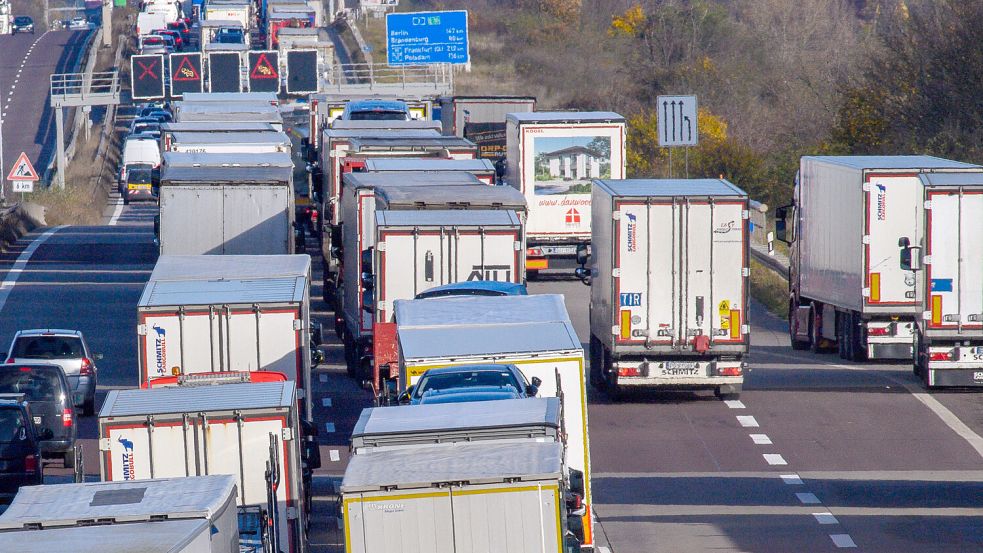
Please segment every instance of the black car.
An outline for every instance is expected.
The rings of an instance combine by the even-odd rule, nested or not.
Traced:
[[[0,365],[0,394],[22,394],[30,409],[38,435],[42,436],[41,447],[42,455],[46,458],[63,458],[65,468],[74,468],[75,460],[75,444],[77,433],[74,400],[71,387],[63,370],[58,365],[39,363],[11,364]]]
[[[31,413],[27,404],[16,398],[0,398],[0,500],[9,504],[21,486],[43,484],[43,472],[41,458],[40,440],[34,425],[31,421]]]
[[[11,29],[12,34],[21,32],[34,34],[34,23],[32,18],[28,16],[16,16],[14,19]]]

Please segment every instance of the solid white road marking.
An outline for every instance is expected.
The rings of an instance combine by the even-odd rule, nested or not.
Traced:
[[[796,496],[802,504],[820,504],[821,502],[815,494],[806,492],[796,492]]]
[[[838,524],[838,520],[829,512],[822,512],[818,513],[813,513],[813,515],[816,519],[819,524],[823,525],[827,525]]]
[[[802,479],[796,474],[789,474],[785,475],[781,475],[783,482],[788,485],[802,485],[803,483]]]
[[[723,402],[730,408],[733,409],[744,409],[746,406],[739,400],[727,400]]]
[[[335,462],[341,461],[340,460],[340,454],[338,450],[334,449],[333,449],[329,451],[329,457],[330,461]]]
[[[736,416],[737,420],[742,427],[759,427],[759,424],[753,416]]]
[[[109,221],[108,225],[113,226],[117,224],[120,217],[122,213],[124,204],[120,199],[116,204],[114,211]]]
[[[754,444],[759,445],[771,445],[772,443],[771,439],[765,434],[749,434]]]
[[[41,244],[42,244],[56,232],[66,226],[57,226],[46,231],[32,241],[30,245],[20,254],[0,285],[0,312],[2,312],[3,307],[13,289],[20,274],[24,269],[28,263],[31,257]]]
[[[332,399],[327,397],[326,397],[322,399],[322,403],[323,407],[332,407]]]
[[[837,548],[857,548],[857,546],[849,534],[831,534],[830,537]]]
[[[779,454],[763,454],[764,458],[769,465],[776,466],[782,466],[788,464],[786,460]]]
[[[335,431],[335,424],[330,422],[325,424],[325,428],[327,433],[334,433]]]

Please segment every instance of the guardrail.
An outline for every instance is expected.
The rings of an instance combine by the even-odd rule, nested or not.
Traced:
[[[345,64],[331,67],[325,74],[328,92],[360,91],[365,92],[398,92],[418,94],[449,94],[453,89],[453,71],[450,65],[411,66],[391,67],[385,64]]]

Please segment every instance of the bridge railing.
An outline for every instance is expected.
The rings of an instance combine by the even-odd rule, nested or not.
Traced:
[[[76,73],[54,74],[50,76],[50,92],[52,105],[59,106],[98,105],[118,102],[121,89],[121,85],[117,71],[91,73]]]
[[[453,68],[449,65],[431,65],[391,67],[385,64],[348,64],[333,66],[325,73],[328,91],[362,90],[367,92],[418,91],[422,90],[439,94],[451,93],[453,86]]]

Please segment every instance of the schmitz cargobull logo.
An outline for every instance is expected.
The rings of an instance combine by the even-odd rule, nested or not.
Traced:
[[[134,446],[132,441],[119,436],[117,441],[124,447],[121,456],[122,476],[123,480],[135,480],[136,478],[134,452]]]
[[[167,345],[166,340],[166,330],[154,324],[153,329],[156,336],[154,345],[155,349],[155,367],[158,375],[164,375],[166,372],[167,360],[166,355],[166,349]]]

